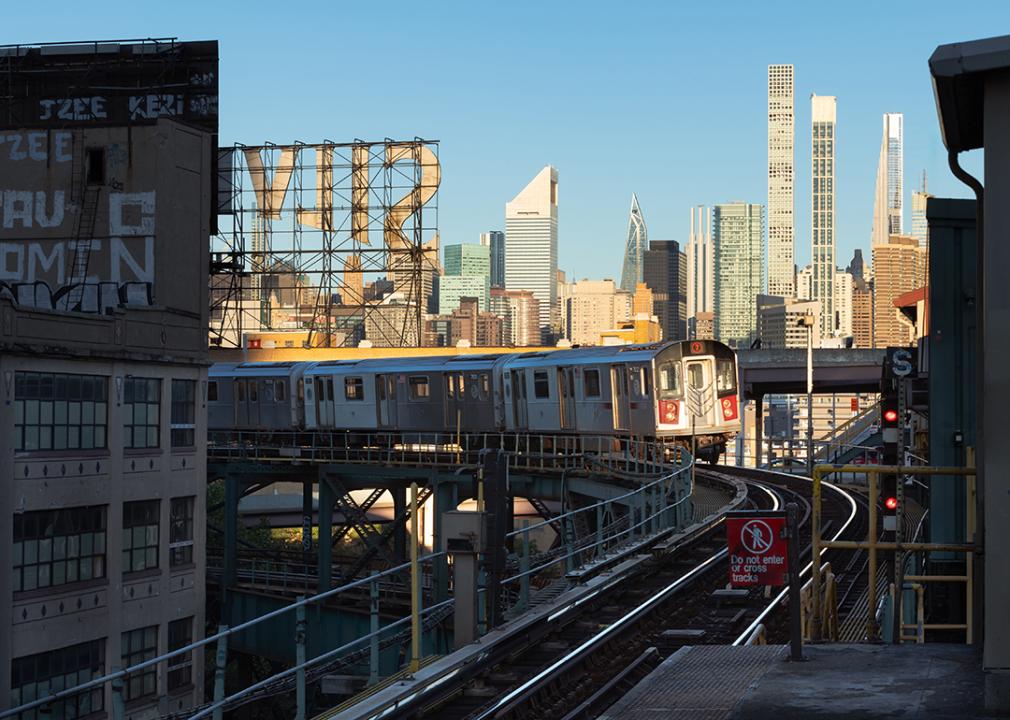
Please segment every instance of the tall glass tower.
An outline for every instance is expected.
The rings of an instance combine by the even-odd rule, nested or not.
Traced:
[[[903,234],[903,115],[899,113],[884,113],[883,118],[883,129],[877,173],[873,224],[871,241],[872,245],[887,244],[889,236]]]
[[[757,326],[756,297],[762,293],[764,285],[764,266],[763,245],[765,216],[763,205],[737,202],[715,205],[712,212],[712,241],[714,249],[715,334],[719,340],[734,347],[748,347],[755,338]]]
[[[647,228],[636,196],[633,192],[631,203],[627,239],[620,285],[620,289],[627,292],[634,293],[638,283],[643,282],[643,270],[644,254],[648,247]]]
[[[813,95],[811,99],[812,107],[812,190],[811,194],[812,262],[811,299],[819,301],[821,314],[820,323],[822,335],[827,338],[833,335],[835,327],[834,300],[834,280],[836,271],[835,254],[836,140],[836,98],[832,96],[821,96]]]
[[[781,297],[793,297],[795,293],[794,278],[794,65],[768,65],[768,207],[767,214],[768,236],[768,294]]]

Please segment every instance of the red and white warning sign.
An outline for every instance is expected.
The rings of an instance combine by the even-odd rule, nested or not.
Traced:
[[[788,571],[787,542],[785,535],[786,519],[781,516],[730,516],[726,520],[729,561],[730,584],[734,587],[747,587],[768,585],[779,586],[786,584],[786,576]]]

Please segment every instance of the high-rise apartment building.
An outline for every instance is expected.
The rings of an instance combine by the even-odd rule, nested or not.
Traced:
[[[926,251],[920,247],[917,239],[910,236],[891,235],[886,244],[878,244],[873,247],[874,282],[873,287],[874,302],[873,323],[874,340],[876,347],[908,346],[914,337],[914,327],[902,318],[893,302],[898,296],[925,286],[927,279]]]
[[[819,304],[815,301],[804,301],[763,294],[756,297],[758,336],[761,340],[762,348],[806,348],[808,343],[808,329],[800,322],[807,314],[815,315],[814,338],[814,347],[819,346],[821,333],[817,323],[820,316]]]
[[[853,277],[846,271],[837,271],[835,276],[834,299],[835,311],[834,326],[831,334],[840,338],[847,338],[852,336],[853,304]]]
[[[790,65],[768,65],[768,239],[768,294],[784,297],[794,297],[794,66]]]
[[[599,345],[601,332],[614,328],[620,322],[628,320],[631,316],[633,294],[618,289],[614,281],[610,279],[602,280],[583,280],[572,283],[566,306],[568,337],[572,344],[587,345]]]
[[[812,266],[808,265],[796,273],[796,278],[795,287],[797,300],[810,300],[812,297],[812,282],[813,270]]]
[[[700,337],[696,332],[698,313],[715,313],[715,262],[712,238],[711,213],[708,207],[698,206],[691,209],[690,235],[686,250],[687,262],[687,287],[686,310],[689,337]],[[706,322],[711,324],[712,318],[706,318]]]
[[[877,171],[871,245],[886,244],[890,235],[898,235],[902,233],[903,202],[903,115],[899,113],[884,113],[882,135]]]
[[[663,334],[663,340],[681,340],[687,338],[686,288],[687,284],[687,259],[676,241],[653,240],[644,255],[644,283],[652,292],[653,301],[650,313],[658,318]]]
[[[926,173],[924,171],[920,190],[913,191],[911,198],[911,235],[919,241],[919,245],[928,251],[929,235],[929,229],[926,214],[927,201],[932,196],[928,193]]]
[[[558,236],[558,170],[547,165],[506,205],[505,288],[510,291],[529,290],[538,301],[541,333],[543,342],[549,340],[560,326],[560,311],[557,302]]]
[[[491,265],[490,247],[476,244],[455,244],[444,247],[444,274],[439,283],[438,302],[438,314],[447,314],[459,306],[459,298],[466,295],[478,297],[481,311],[486,311],[489,304]],[[478,285],[484,289],[477,290]]]
[[[812,170],[811,207],[812,229],[812,262],[811,299],[819,301],[821,313],[820,327],[822,334],[829,335],[834,324],[834,305],[835,245],[836,152],[837,146],[836,119],[836,98],[832,96],[821,96],[813,95],[811,99],[812,119]]]
[[[638,283],[643,281],[643,272],[644,254],[648,247],[648,237],[646,224],[635,194],[633,194],[629,214],[629,222],[623,262],[620,289],[633,294]]]
[[[499,288],[491,288],[491,312],[503,318],[503,344],[518,347],[538,346],[541,342],[539,302],[531,291],[525,290],[510,291]]]
[[[488,248],[489,252],[490,282],[491,287],[505,287],[505,232],[493,230],[480,234],[480,245]]]
[[[763,254],[764,222],[764,209],[762,205],[738,202],[714,206],[712,214],[712,240],[715,262],[715,331],[718,339],[734,347],[748,347],[756,336],[756,298],[764,290],[764,259]]]

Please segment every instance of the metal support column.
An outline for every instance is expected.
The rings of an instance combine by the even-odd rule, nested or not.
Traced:
[[[230,473],[225,479],[224,537],[223,580],[222,584],[227,599],[227,590],[237,584],[237,551],[238,529],[238,511],[241,494],[240,479]],[[227,603],[223,610],[227,613]]]
[[[455,510],[459,503],[457,483],[449,481],[439,481],[434,477],[431,482],[434,489],[434,530],[432,547],[437,548],[442,546],[443,534],[443,513]],[[434,602],[438,603],[447,600],[449,596],[448,579],[448,558],[444,555],[433,560],[433,578]]]
[[[215,661],[214,692],[213,698],[215,704],[219,706],[213,710],[212,720],[222,720],[223,716],[223,709],[220,705],[225,696],[225,682],[228,651],[228,638],[226,635],[217,640]],[[220,625],[218,629],[219,634],[228,631],[228,625]]]
[[[305,605],[297,605],[296,610],[296,629],[295,633],[296,653],[296,666],[300,666],[296,673],[296,709],[295,720],[306,720],[306,675],[304,664],[307,660],[306,645],[306,616]],[[304,596],[299,596],[298,601],[304,601]]]
[[[388,490],[392,495],[394,511],[393,515],[396,525],[393,532],[393,547],[394,563],[401,564],[407,561],[407,546],[405,517],[407,505],[407,489],[404,485],[400,487],[392,487]]]
[[[755,467],[761,467],[763,456],[763,435],[764,431],[763,422],[763,395],[758,394],[755,400]]]
[[[335,500],[333,489],[329,482],[324,478],[320,478],[319,483],[318,518],[319,537],[318,548],[318,591],[323,592],[331,588],[332,581],[332,519]]]

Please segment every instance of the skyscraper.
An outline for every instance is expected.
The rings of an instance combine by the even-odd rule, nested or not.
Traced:
[[[711,214],[708,208],[701,206],[691,208],[691,220],[689,240],[687,246],[687,287],[686,310],[689,337],[697,337],[694,331],[698,313],[711,313],[715,311],[714,289],[715,285],[714,266],[714,256],[711,229]]]
[[[909,236],[890,235],[887,243],[874,245],[872,249],[874,272],[873,295],[873,328],[874,342],[877,347],[908,346],[914,336],[914,329],[911,324],[900,319],[894,301],[898,296],[925,286],[927,278],[926,252],[919,246],[917,239]]]
[[[854,281],[863,280],[865,274],[865,262],[860,248],[855,248],[853,258],[848,266],[847,271],[852,277]]]
[[[489,248],[490,268],[490,287],[505,287],[505,232],[493,230],[480,234],[480,245]]]
[[[820,302],[821,316],[820,325],[823,338],[831,336],[834,328],[835,233],[836,121],[836,98],[832,96],[821,96],[813,95],[811,99],[812,108],[812,208],[812,264],[811,299]]]
[[[546,165],[506,207],[505,286],[507,290],[530,290],[539,303],[539,314],[542,339],[548,340],[560,323],[560,314],[557,299],[558,231],[558,170]]]
[[[680,340],[686,338],[686,291],[687,277],[686,256],[679,248],[677,241],[659,241],[653,240],[644,255],[644,282],[652,292],[653,299],[650,314],[657,316],[663,333],[663,340]]]
[[[929,235],[926,214],[926,209],[927,201],[931,196],[927,191],[927,183],[926,174],[924,170],[922,179],[921,190],[913,191],[911,199],[911,235],[917,239],[921,248],[928,250]]]
[[[890,234],[902,234],[903,194],[903,115],[899,113],[884,113],[883,118],[883,130],[877,172],[871,244],[887,244]]]
[[[763,290],[764,274],[763,240],[764,236],[764,209],[762,205],[737,202],[714,206],[712,216],[712,239],[715,261],[715,303],[716,309],[715,326],[716,338],[734,347],[748,347],[756,336],[756,298]]]
[[[628,230],[620,287],[622,291],[634,293],[637,284],[643,281],[643,266],[644,254],[648,247],[648,241],[646,224],[637,200],[637,196],[633,193],[631,201]]]
[[[768,72],[768,293],[775,296],[794,297],[794,99],[793,65],[769,65]]]

